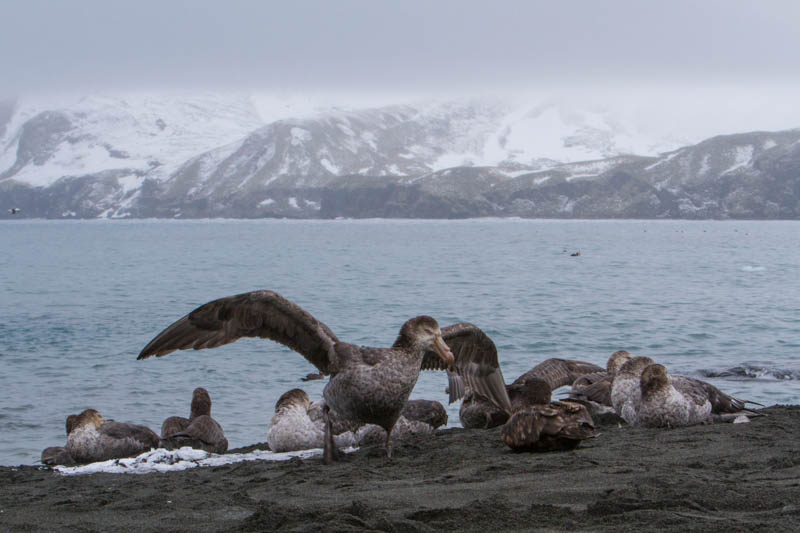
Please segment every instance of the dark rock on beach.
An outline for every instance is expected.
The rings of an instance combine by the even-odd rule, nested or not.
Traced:
[[[777,532],[793,530],[800,518],[800,406],[775,406],[762,410],[767,415],[743,424],[714,424],[666,430],[610,426],[598,427],[599,435],[571,451],[534,454],[514,454],[500,439],[501,428],[482,430],[449,429],[414,437],[395,446],[393,460],[386,460],[381,447],[363,448],[331,466],[323,466],[321,457],[283,462],[248,462],[159,474],[133,475],[103,474],[64,476],[46,467],[0,467],[0,530],[7,531],[185,531],[360,530],[405,531],[456,530],[638,531],[645,530],[676,531],[712,530]]]

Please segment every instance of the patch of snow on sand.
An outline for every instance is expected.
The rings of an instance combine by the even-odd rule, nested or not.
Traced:
[[[258,450],[249,453],[239,454],[227,454],[219,455],[186,447],[177,450],[155,449],[144,453],[136,457],[110,460],[72,467],[58,466],[53,469],[64,475],[75,475],[101,473],[144,474],[159,472],[179,471],[198,467],[226,465],[246,461],[285,461],[295,457],[306,458],[322,455],[322,449],[314,449],[280,453]],[[349,454],[357,448],[348,448],[341,451]]]

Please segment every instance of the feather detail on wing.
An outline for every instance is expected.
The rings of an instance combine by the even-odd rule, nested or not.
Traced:
[[[611,406],[611,391],[613,378],[606,376],[604,378],[593,382],[587,385],[577,384],[577,379],[570,392],[570,399],[588,400],[606,406]]]
[[[448,370],[450,403],[463,397],[467,388],[488,398],[497,406],[510,411],[511,405],[502,373],[499,366],[497,350],[492,340],[477,326],[465,322],[452,325],[442,329],[442,337],[454,355],[455,361],[451,368],[446,368],[444,361],[433,351],[425,352],[422,363],[422,370]]]
[[[712,413],[716,414],[729,413],[735,413],[744,410],[747,403],[755,403],[735,398],[721,391],[711,384],[695,378],[684,376],[671,376],[671,382],[676,389],[686,394],[691,394],[693,399],[698,402],[700,397],[706,399],[712,404]]]
[[[298,352],[325,374],[335,370],[336,364],[334,347],[338,340],[328,327],[300,307],[272,291],[253,291],[208,302],[172,324],[155,337],[139,354],[138,359],[144,359],[154,355],[161,357],[176,350],[213,348],[233,342],[243,337],[256,337],[267,338],[282,344]]]
[[[530,370],[515,380],[513,384],[518,384],[523,383],[528,379],[532,377],[541,379],[548,383],[551,389],[554,390],[562,386],[571,385],[579,377],[584,374],[599,372],[604,372],[605,369],[593,364],[579,361],[550,358],[540,363]]]

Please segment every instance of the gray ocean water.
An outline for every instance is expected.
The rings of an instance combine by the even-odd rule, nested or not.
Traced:
[[[800,403],[800,222],[716,221],[559,221],[482,219],[457,221],[380,220],[302,221],[272,220],[240,221],[9,221],[0,226],[0,465],[36,463],[44,446],[63,445],[65,416],[92,406],[109,418],[145,424],[157,431],[166,416],[187,415],[193,388],[206,386],[214,400],[213,415],[222,423],[232,447],[264,441],[276,399],[289,388],[302,387],[316,400],[325,382],[300,382],[300,378],[316,370],[301,356],[270,341],[247,339],[213,350],[177,352],[161,359],[135,360],[142,347],[172,321],[211,299],[256,289],[275,289],[323,321],[344,341],[377,346],[391,345],[403,321],[417,314],[431,314],[443,325],[469,320],[484,329],[496,343],[507,383],[547,357],[577,358],[602,365],[619,348],[655,358],[673,372],[703,376],[727,392],[765,404]],[[425,372],[412,396],[446,402],[444,373]],[[458,404],[449,407],[450,425],[458,425]]]

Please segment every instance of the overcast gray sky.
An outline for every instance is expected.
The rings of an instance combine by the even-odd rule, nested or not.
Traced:
[[[728,84],[762,84],[797,85],[800,74],[800,1],[704,1],[477,1],[357,0],[316,1],[102,0],[47,1],[39,0],[0,0],[0,51],[3,92],[103,89],[159,89],[166,88],[319,90],[324,89],[404,91],[492,89],[597,85],[624,86],[671,84],[713,85]]]

